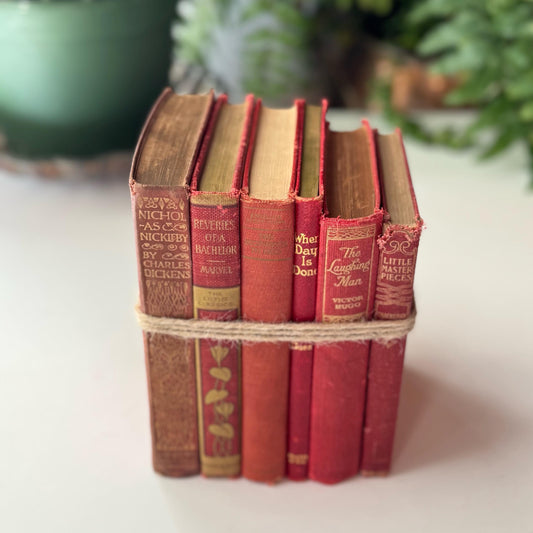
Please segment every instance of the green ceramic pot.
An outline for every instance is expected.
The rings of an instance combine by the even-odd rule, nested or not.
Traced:
[[[170,25],[176,0],[118,0],[23,2],[0,0],[0,129],[7,138],[9,152],[38,157],[59,155],[70,156],[85,156],[105,151],[133,146],[150,106],[167,82],[171,53]]]

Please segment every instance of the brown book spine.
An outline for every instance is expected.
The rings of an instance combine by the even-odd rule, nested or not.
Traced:
[[[189,228],[189,209],[187,193],[184,189],[169,190],[162,187],[148,187],[133,182],[131,190],[137,240],[141,311],[151,315],[184,318],[192,317],[192,285]],[[193,342],[162,334],[145,333],[144,338],[149,397],[152,438],[153,466],[157,472],[171,476],[184,476],[198,473],[199,469],[196,406],[194,351]]]
[[[134,177],[143,144],[159,107],[172,92],[166,89],[155,104],[144,126],[134,155],[129,183],[130,187],[137,254],[141,311],[150,315],[175,318],[193,318],[192,294],[192,272],[190,240],[188,187],[157,186],[138,183]],[[196,386],[193,342],[167,335],[144,332],[144,340],[151,424],[153,469],[161,474],[176,477],[199,473],[197,410],[196,406]],[[208,107],[202,119],[205,128],[209,111]]]

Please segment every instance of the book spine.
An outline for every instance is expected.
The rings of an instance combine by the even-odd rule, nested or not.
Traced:
[[[323,196],[310,199],[296,197],[295,206],[295,241],[294,248],[292,321],[314,321],[318,258],[320,221],[323,205]],[[290,375],[287,454],[287,476],[293,480],[302,480],[308,478],[310,408],[311,404],[311,385],[313,361],[313,345],[306,343],[293,343],[290,349]]]
[[[369,361],[365,421],[362,450],[361,471],[363,475],[386,475],[390,469],[402,376],[406,337],[385,343],[379,342],[371,342]],[[416,261],[421,227],[405,228],[390,225],[378,242],[380,251],[374,317],[381,320],[405,319],[411,314],[413,303],[413,285]]]
[[[244,319],[268,322],[284,322],[290,320],[292,303],[292,281],[294,246],[294,200],[274,201],[265,201],[253,199],[243,194],[241,198],[241,207],[242,315]],[[249,479],[272,483],[281,479],[285,473],[289,374],[289,343],[260,343],[242,345],[242,475]]]
[[[193,301],[195,318],[217,320],[234,320],[240,317],[240,266],[239,199],[238,192],[234,194],[198,193],[191,195],[191,227],[193,274]],[[238,476],[240,471],[240,347],[238,343],[209,340],[195,340],[198,399],[198,413],[201,471],[204,476]]]
[[[189,226],[189,204],[186,190],[182,188],[152,187],[139,184],[131,179],[130,184],[136,236],[141,310],[149,315],[182,318],[192,318],[192,277]],[[149,397],[152,442],[153,466],[157,472],[170,476],[183,476],[199,473],[194,351],[192,342],[162,334],[145,333],[144,338]]]
[[[359,469],[369,343],[338,342],[332,345],[316,345],[314,353],[311,417],[309,478],[325,483],[336,483],[355,475]],[[320,234],[316,320],[328,322],[364,320],[371,317],[376,282],[378,253],[377,238],[381,231],[382,211],[370,216],[353,220],[322,219]]]

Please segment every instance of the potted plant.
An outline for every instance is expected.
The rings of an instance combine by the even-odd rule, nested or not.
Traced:
[[[7,139],[8,152],[36,157],[59,156],[86,156],[109,150],[133,146],[147,111],[161,89],[167,82],[171,51],[170,26],[175,0],[109,0],[79,1],[75,0],[27,1],[8,0],[0,2],[0,130]]]

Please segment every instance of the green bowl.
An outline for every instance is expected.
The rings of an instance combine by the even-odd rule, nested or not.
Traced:
[[[62,156],[87,156],[110,150],[133,147],[147,112],[163,86],[167,84],[171,53],[170,26],[174,8],[174,0],[113,0],[33,2],[0,1],[0,129],[7,139],[9,152],[32,157]]]

